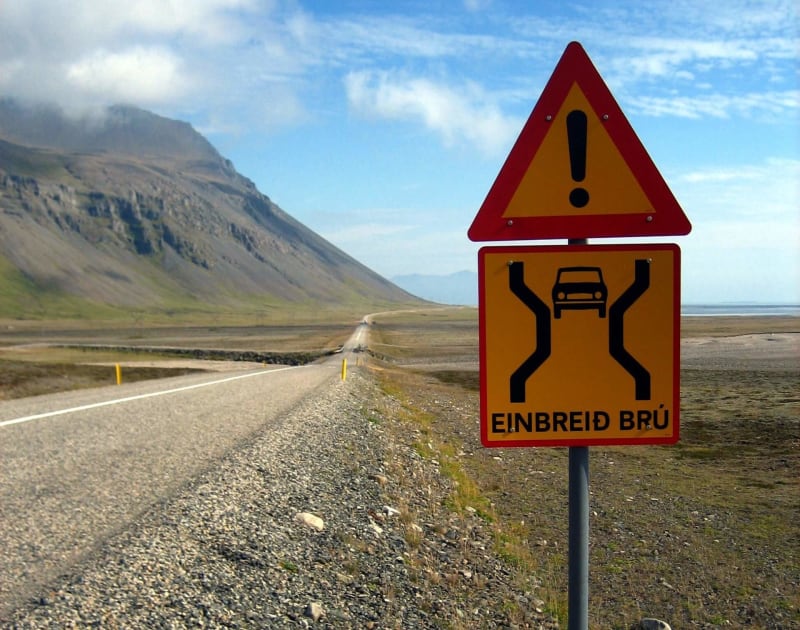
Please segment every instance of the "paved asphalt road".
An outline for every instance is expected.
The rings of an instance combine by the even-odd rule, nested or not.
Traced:
[[[343,353],[313,365],[289,368],[276,366],[239,372],[207,373],[0,402],[0,616],[41,590],[42,586],[81,561],[87,554],[156,503],[167,498],[257,432],[280,429],[282,415],[329,379],[340,377],[341,358],[363,342],[366,326],[360,325],[345,346]]]

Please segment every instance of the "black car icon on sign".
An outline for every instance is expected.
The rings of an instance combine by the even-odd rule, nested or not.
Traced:
[[[563,310],[568,309],[580,310],[591,309],[598,309],[600,319],[606,317],[606,304],[608,291],[603,279],[602,272],[599,267],[577,266],[575,267],[563,267],[558,270],[555,284],[552,290],[554,317],[560,319]]]

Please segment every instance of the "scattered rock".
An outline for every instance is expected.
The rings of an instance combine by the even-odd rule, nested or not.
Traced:
[[[320,621],[318,620],[326,614],[323,607],[320,603],[316,602],[310,602],[307,606],[304,612],[305,616],[311,618],[315,622]]]
[[[375,534],[379,535],[383,534],[383,528],[378,525],[374,521],[370,521],[370,527]]]
[[[300,523],[318,531],[322,531],[324,528],[324,520],[318,516],[308,512],[300,512],[295,517],[296,522]]]

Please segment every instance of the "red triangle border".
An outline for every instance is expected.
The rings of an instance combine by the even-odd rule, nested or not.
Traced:
[[[608,237],[684,235],[691,231],[691,224],[608,88],[580,43],[571,41],[564,52],[468,231],[468,237],[473,241],[496,241],[565,238],[572,239]],[[547,118],[558,113],[574,83],[578,85],[597,115],[604,118],[607,132],[653,207],[654,212],[643,214],[607,214],[564,216],[539,216],[504,218],[503,215],[549,129]]]

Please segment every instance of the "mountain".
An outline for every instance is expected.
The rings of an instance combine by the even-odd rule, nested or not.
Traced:
[[[391,278],[394,283],[411,293],[427,300],[443,304],[464,305],[478,305],[478,280],[477,273],[469,271],[461,271],[446,275],[434,275],[414,274],[395,276]]]
[[[94,305],[109,309],[165,312],[260,309],[298,304],[325,306],[407,303],[416,299],[329,243],[278,207],[187,123],[171,120],[137,108],[116,106],[91,116],[71,118],[48,106],[24,107],[10,100],[0,100],[0,317],[26,317],[55,305]]]

